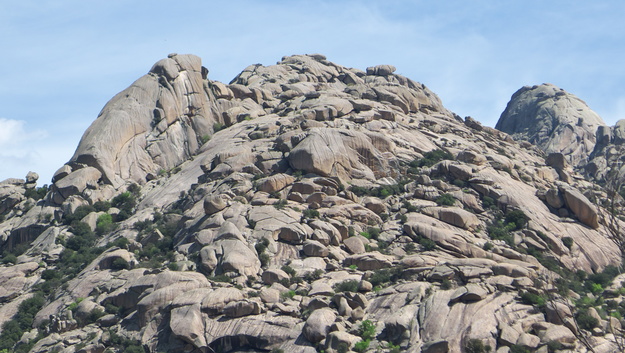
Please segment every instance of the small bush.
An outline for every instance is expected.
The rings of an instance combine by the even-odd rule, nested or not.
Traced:
[[[435,201],[439,206],[453,206],[455,203],[456,199],[450,194],[445,193],[437,198]]]
[[[232,281],[231,278],[226,275],[222,274],[220,275],[212,276],[207,279],[214,281],[215,282],[231,283],[230,282]]]
[[[354,351],[360,353],[364,352],[368,349],[370,342],[369,340],[363,340],[356,343],[353,348]]]
[[[2,262],[4,264],[13,264],[13,265],[17,263],[17,257],[15,254],[11,253],[7,253],[6,255],[3,255]]]
[[[398,280],[401,276],[403,269],[400,265],[395,267],[381,269],[374,271],[373,275],[369,278],[369,282],[371,282],[374,287],[390,282],[394,282]]]
[[[320,215],[318,210],[312,209],[307,209],[302,212],[303,217],[308,219],[319,218]]]
[[[289,291],[283,292],[281,294],[281,298],[285,300],[287,299],[291,299],[297,294],[296,292],[292,290],[287,290]]]
[[[124,270],[124,269],[128,269],[130,268],[130,264],[124,259],[120,257],[117,257],[111,264],[111,269],[115,271]]]
[[[531,351],[529,349],[519,345],[514,345],[510,346],[510,353],[531,353]]]
[[[518,230],[522,229],[526,226],[529,219],[529,217],[527,217],[523,211],[519,210],[515,210],[508,212],[505,217],[505,223],[508,224],[513,224],[514,226],[515,227],[511,230]]]
[[[269,254],[265,253],[261,253],[259,256],[259,261],[260,259],[261,265],[262,267],[266,267],[270,262],[271,258]]]
[[[222,130],[226,127],[225,125],[219,122],[217,122],[213,124],[213,130],[215,133]]]
[[[376,328],[376,326],[369,320],[365,320],[361,322],[361,323],[358,330],[359,334],[360,337],[364,340],[370,340],[374,338],[375,338]]]
[[[484,208],[491,208],[494,206],[496,206],[496,201],[492,198],[488,196],[484,196],[482,199],[482,204]]]
[[[427,238],[421,237],[420,237],[418,241],[421,246],[423,246],[424,250],[427,251],[432,251],[436,249],[436,243],[432,240]]]
[[[410,168],[424,167],[428,167],[432,166],[442,160],[453,160],[453,155],[447,151],[439,150],[430,151],[425,153],[422,158],[414,161],[410,163]]]
[[[288,203],[286,199],[280,199],[280,200],[274,203],[273,206],[277,209],[284,209],[285,207]]]
[[[595,317],[589,315],[587,311],[585,310],[579,312],[576,318],[578,326],[581,328],[589,331],[598,326],[599,322]]]
[[[113,207],[120,209],[120,211],[117,216],[118,220],[124,220],[130,217],[132,214],[136,205],[136,196],[131,191],[127,191],[113,198],[111,203]],[[136,185],[135,183],[131,185]]]
[[[296,276],[296,271],[292,267],[288,265],[285,265],[280,268],[290,276],[292,277]]]
[[[417,207],[413,205],[409,202],[408,201],[404,201],[402,205],[402,208],[404,208],[408,211],[406,212],[414,212],[418,211]]]
[[[27,189],[26,190],[24,194],[25,197],[34,199],[36,201],[43,199],[49,190],[47,185],[42,186],[44,187]]]
[[[523,292],[521,295],[521,300],[524,304],[533,305],[538,307],[541,308],[545,306],[546,302],[545,298],[536,294],[528,292]]]
[[[566,237],[562,238],[562,240],[563,244],[570,250],[574,242],[572,238],[570,237]]]
[[[70,225],[68,224],[72,224],[75,221],[79,221],[81,220],[90,213],[96,211],[96,210],[93,206],[87,205],[83,205],[78,207],[77,207],[72,214],[66,214],[64,217],[64,223]]]
[[[491,351],[492,347],[490,345],[486,345],[481,341],[483,340],[475,339],[471,339],[466,343],[464,352],[467,353],[486,353]]]
[[[487,231],[491,239],[499,240],[503,240],[509,245],[514,247],[514,237],[510,234],[509,230],[500,220],[494,223],[487,227]]]
[[[128,249],[129,241],[128,239],[124,237],[121,237],[108,244],[108,247],[118,247],[122,249]]]
[[[110,214],[103,214],[98,217],[96,224],[96,233],[100,235],[110,232],[114,227],[112,217]]]
[[[359,281],[355,280],[348,280],[337,284],[334,287],[335,292],[358,292],[359,285]]]
[[[111,207],[111,203],[108,201],[98,201],[93,204],[93,207],[96,211],[101,212],[107,212]]]

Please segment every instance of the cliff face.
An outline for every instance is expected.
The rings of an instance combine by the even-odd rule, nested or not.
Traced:
[[[386,64],[361,70],[340,66],[319,55],[286,56],[275,66],[250,65],[229,84],[209,80],[199,58],[189,55],[172,55],[110,101],[84,135],[72,159],[56,173],[51,191],[34,188],[34,177],[0,182],[2,265],[0,269],[0,322],[13,327],[26,305],[32,313],[15,335],[0,331],[0,348],[37,352],[60,351],[276,352],[357,351],[457,352],[489,346],[494,351],[520,348],[547,350],[557,345],[575,352],[587,351],[579,338],[594,330],[584,341],[606,353],[616,347],[610,331],[576,326],[566,298],[549,289],[575,279],[579,296],[603,294],[575,274],[598,273],[621,262],[619,249],[607,238],[600,207],[590,201],[607,197],[602,189],[554,163],[545,164],[543,152],[526,142],[516,142],[507,134],[450,113],[435,94],[421,84],[394,73],[395,68]],[[585,160],[596,142],[589,135],[601,123],[592,114],[578,111],[579,101],[550,86],[518,92],[513,98],[541,89],[558,102],[539,107],[538,97],[521,107],[509,103],[507,112],[518,125],[529,105],[538,113],[563,109],[583,115],[565,132],[563,115],[540,128],[525,131],[573,160]],[[599,317],[596,327],[615,327],[620,321]],[[570,139],[579,137],[585,147],[574,149]],[[618,285],[608,288],[618,298]]]

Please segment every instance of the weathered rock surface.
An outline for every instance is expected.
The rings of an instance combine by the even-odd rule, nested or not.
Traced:
[[[110,102],[84,136],[72,160],[57,171],[50,192],[35,187],[36,175],[0,182],[0,323],[10,322],[23,302],[45,292],[30,328],[15,336],[36,341],[31,352],[120,352],[140,345],[146,352],[279,351],[292,352],[345,351],[360,341],[360,328],[371,324],[371,349],[417,352],[463,352],[469,342],[479,342],[497,352],[507,352],[515,345],[544,353],[557,343],[575,353],[585,352],[574,321],[580,314],[576,306],[531,306],[527,294],[558,295],[554,288],[562,275],[569,279],[592,275],[622,260],[601,219],[605,190],[580,176],[574,166],[585,158],[606,163],[618,157],[607,152],[616,141],[625,141],[625,124],[597,129],[597,154],[589,155],[597,122],[579,100],[550,86],[522,89],[513,99],[529,96],[519,107],[511,103],[506,114],[518,120],[531,110],[542,115],[520,133],[535,136],[555,153],[548,155],[526,142],[515,142],[510,136],[466,117],[463,121],[443,107],[438,97],[423,85],[397,74],[390,64],[371,67],[364,71],[333,64],[320,54],[287,56],[274,66],[251,65],[228,84],[210,81],[196,56],[171,55]],[[615,319],[601,319],[599,305],[587,312],[600,322],[588,338],[598,351],[613,351],[610,339],[621,323]],[[609,295],[620,302],[620,277],[602,292],[589,282],[570,288],[593,288],[592,298]],[[558,304],[573,299],[557,297]],[[583,298],[588,292],[571,294]]]
[[[575,96],[551,84],[544,84],[530,87],[526,86],[514,93],[505,110],[502,114],[496,126],[497,129],[510,134],[515,138],[530,141],[547,153],[560,152],[566,156],[569,163],[575,166],[584,165],[588,162],[588,158],[594,149],[596,141],[595,134],[599,126],[605,126],[604,121],[581,100]]]

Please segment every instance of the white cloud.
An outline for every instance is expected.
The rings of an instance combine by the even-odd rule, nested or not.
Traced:
[[[22,178],[30,171],[35,171],[43,165],[47,164],[46,149],[41,145],[41,141],[44,141],[48,135],[46,131],[39,129],[29,129],[25,121],[12,119],[0,118],[0,180],[13,177]]]

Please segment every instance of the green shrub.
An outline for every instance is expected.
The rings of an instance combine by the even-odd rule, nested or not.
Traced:
[[[460,188],[464,188],[466,185],[466,184],[463,180],[459,179],[454,179],[452,183],[454,185]]]
[[[88,318],[87,316],[87,320],[88,324],[94,323],[100,318],[105,315],[105,312],[97,307],[90,312]]]
[[[423,247],[425,251],[431,251],[435,249],[436,249],[436,244],[433,240],[423,237],[419,237],[418,242]]]
[[[509,246],[514,246],[514,238],[510,233],[508,228],[499,220],[493,223],[487,227],[487,231],[491,239],[500,240],[504,240]]]
[[[44,187],[27,189],[26,190],[24,194],[25,197],[34,199],[36,201],[43,199],[48,192],[49,190],[47,185],[42,186]]]
[[[262,267],[266,267],[270,262],[271,258],[269,254],[265,253],[261,253],[259,256],[259,261],[260,259],[261,265]]]
[[[124,237],[121,237],[108,244],[107,247],[118,247],[122,249],[128,249],[129,241],[128,239]]]
[[[75,221],[79,221],[92,212],[95,212],[96,210],[93,206],[87,205],[83,205],[76,208],[73,213],[64,215],[64,223],[70,225],[68,224],[72,224]]]
[[[287,265],[284,265],[280,268],[285,272],[291,277],[292,277],[296,276],[296,271],[291,266]]]
[[[526,226],[529,219],[529,217],[527,217],[523,211],[519,210],[515,210],[508,212],[505,217],[505,223],[508,224],[513,224],[514,226],[512,230],[518,230],[522,229]]]
[[[510,353],[531,353],[531,350],[523,346],[518,345],[514,344],[515,345],[510,346]]]
[[[494,206],[496,206],[496,201],[492,198],[488,196],[484,196],[482,199],[482,204],[484,208],[491,208]]]
[[[385,198],[392,195],[401,195],[404,191],[404,187],[408,182],[408,180],[400,180],[397,184],[389,185],[385,185],[377,187],[370,188],[355,186],[351,186],[349,190],[358,196],[372,196],[376,197]]]
[[[467,353],[485,353],[489,352],[493,349],[490,345],[486,345],[479,339],[471,339],[466,343],[464,352]]]
[[[393,282],[397,281],[401,277],[403,269],[401,266],[396,266],[397,267],[379,269],[374,271],[373,275],[369,278],[369,282],[371,282],[373,286],[378,286],[392,281]]]
[[[61,276],[60,272],[57,270],[49,269],[45,269],[47,270],[42,271],[41,276],[42,279],[46,280],[50,280],[58,278],[62,277]]]
[[[83,248],[90,247],[95,243],[95,236],[93,232],[90,227],[86,223],[78,221],[74,221],[70,227],[70,231],[75,235],[69,238],[65,243],[65,247],[75,251],[77,251]]]
[[[456,199],[450,194],[445,193],[437,198],[435,201],[439,206],[453,206],[455,203]]]
[[[484,244],[483,248],[485,251],[489,251],[493,249],[494,247],[494,245],[490,242],[488,242]]]
[[[356,352],[360,353],[364,352],[368,349],[370,342],[369,340],[363,340],[354,344],[353,350]]]
[[[219,274],[221,275],[212,276],[207,279],[217,282],[229,283],[232,281],[231,278],[224,274]]]
[[[96,233],[100,235],[110,232],[114,227],[112,216],[109,214],[103,214],[98,217],[96,224]]]
[[[289,290],[281,293],[281,298],[285,300],[287,299],[291,299],[297,294],[296,292],[292,290]]]
[[[119,257],[112,261],[111,265],[111,269],[115,271],[124,270],[124,269],[128,269],[130,268],[130,264],[124,259],[120,257]]]
[[[580,310],[577,315],[576,319],[578,326],[582,329],[589,330],[589,331],[598,326],[599,322],[596,318],[588,314],[589,313],[585,310]]]
[[[537,307],[541,308],[545,306],[546,302],[545,298],[536,294],[528,292],[523,292],[521,295],[521,300],[524,304],[537,306]]]
[[[213,129],[214,133],[215,133],[222,130],[226,127],[223,123],[217,122],[213,124]]]
[[[37,293],[32,297],[27,299],[18,305],[18,312],[13,316],[11,320],[7,321],[3,324],[1,333],[0,334],[0,350],[6,350],[12,352],[23,351],[23,348],[19,349],[14,349],[15,345],[19,342],[23,333],[27,331],[31,330],[35,315],[42,308],[45,301],[43,296],[41,293]]]
[[[112,199],[111,205],[121,210],[117,216],[118,220],[124,220],[130,217],[132,214],[136,205],[136,195],[129,191],[127,191],[118,195]]]
[[[308,219],[319,218],[320,215],[318,210],[312,209],[307,209],[302,212],[303,217]]]
[[[417,207],[413,205],[409,202],[408,201],[404,201],[402,205],[402,208],[404,208],[408,211],[406,212],[414,212],[418,211]]]
[[[2,258],[2,263],[5,264],[16,264],[17,262],[17,257],[15,254],[11,253],[6,253]]]
[[[355,280],[349,280],[338,283],[334,287],[335,292],[358,292],[359,286],[359,281]]]
[[[272,205],[277,209],[284,209],[285,207],[288,203],[286,199],[281,199],[279,200]]]
[[[570,250],[574,242],[572,238],[570,237],[563,237],[562,240],[563,244]]]
[[[111,203],[108,201],[98,201],[93,204],[93,207],[96,211],[101,212],[107,212],[111,207]]]
[[[368,320],[363,320],[359,326],[358,332],[360,337],[364,340],[371,340],[375,338],[376,328],[372,321]]]
[[[411,168],[424,167],[428,167],[432,166],[442,160],[453,160],[453,155],[447,151],[439,150],[435,150],[424,153],[423,158],[415,160],[409,164]]]
[[[560,342],[556,341],[551,341],[547,343],[548,352],[551,353],[555,353],[556,351],[564,349],[564,347]]]

